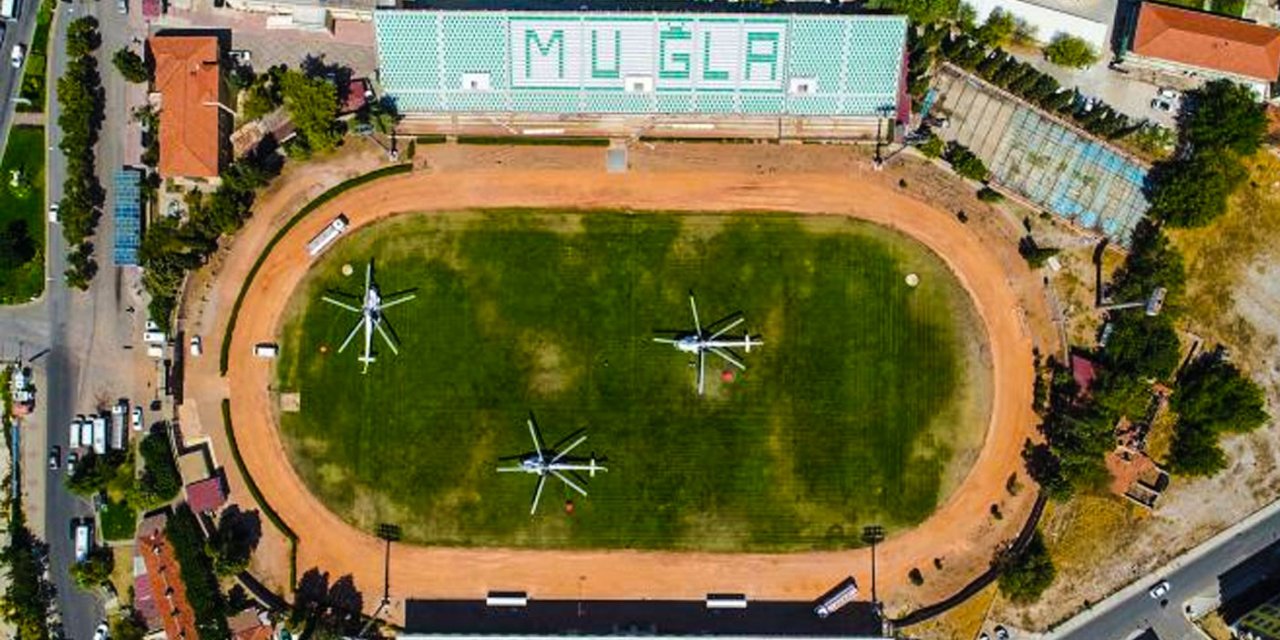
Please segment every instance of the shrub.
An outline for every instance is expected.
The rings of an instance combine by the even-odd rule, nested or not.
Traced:
[[[942,140],[937,136],[931,133],[927,139],[919,145],[919,149],[926,157],[933,158],[937,158],[941,157],[945,150],[945,146]]]
[[[122,47],[113,54],[112,61],[116,68],[127,81],[134,83],[143,83],[148,81],[150,75],[143,58],[126,47]]]
[[[1059,32],[1044,49],[1045,58],[1050,62],[1057,65],[1072,68],[1083,68],[1091,66],[1099,61],[1099,55],[1089,43],[1078,37]]]
[[[1051,257],[1059,253],[1059,249],[1039,246],[1031,235],[1026,235],[1019,240],[1019,253],[1033,270],[1043,267],[1047,260]]]
[[[977,193],[978,199],[984,202],[991,203],[998,203],[1004,201],[1004,196],[997,191],[987,186],[983,186]]]
[[[1039,530],[1035,531],[1024,550],[1016,555],[999,559],[998,564],[1003,566],[999,581],[999,588],[1011,601],[1021,604],[1035,602],[1051,584],[1056,576],[1056,570]]]
[[[139,445],[139,451],[145,463],[145,469],[138,481],[138,507],[143,510],[154,508],[175,498],[181,490],[182,483],[167,436],[162,432],[154,432],[143,438]]]
[[[91,551],[85,559],[72,565],[69,572],[76,586],[85,590],[92,590],[109,583],[114,566],[114,557],[110,549],[105,547],[100,547]]]
[[[965,146],[953,141],[947,144],[943,156],[959,176],[977,181],[985,181],[990,173],[983,162]]]

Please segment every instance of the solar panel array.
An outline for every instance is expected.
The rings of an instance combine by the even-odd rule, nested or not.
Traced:
[[[113,177],[114,211],[114,236],[113,259],[117,266],[138,266],[138,253],[141,242],[141,205],[140,172],[135,169],[125,168],[116,171]]]
[[[691,14],[388,10],[374,13],[381,82],[403,112],[496,112],[505,113],[873,116],[897,109],[903,68],[908,21],[902,16]]]

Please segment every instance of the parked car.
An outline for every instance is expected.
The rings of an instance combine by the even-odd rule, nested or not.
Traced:
[[[56,445],[51,447],[48,462],[50,470],[58,470],[61,464],[61,447]]]
[[[1170,588],[1169,582],[1167,581],[1162,581],[1149,590],[1149,594],[1152,599],[1161,600],[1168,592]]]
[[[196,335],[191,338],[190,345],[190,356],[201,356],[203,352],[202,339],[200,335]]]
[[[994,629],[996,640],[1009,640],[1010,635],[1005,627],[997,625]]]
[[[128,10],[127,0],[117,0],[116,5],[117,12],[122,15],[127,14]]]
[[[1153,110],[1161,111],[1167,113],[1171,113],[1174,107],[1172,102],[1164,98],[1157,97],[1157,98],[1152,99],[1150,105]]]
[[[16,69],[21,67],[25,53],[25,47],[21,44],[15,44],[11,51],[11,66]]]
[[[1162,87],[1157,90],[1156,96],[1170,101],[1174,101],[1180,98],[1181,94],[1175,89],[1168,87]]]
[[[132,411],[131,416],[131,427],[133,431],[138,432],[142,431],[143,427],[143,410],[141,406],[135,406]]]
[[[109,636],[109,629],[106,623],[104,622],[98,625],[94,633],[93,640],[108,640]]]
[[[77,452],[71,452],[67,455],[66,466],[66,471],[68,475],[74,475],[76,465],[79,459]]]
[[[59,215],[60,205],[57,201],[49,205],[48,216],[48,220],[50,223],[57,224],[61,221]]]

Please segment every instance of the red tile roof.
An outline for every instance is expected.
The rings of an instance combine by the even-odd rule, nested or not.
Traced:
[[[219,173],[221,137],[219,112],[220,58],[218,39],[212,36],[162,36],[151,37],[149,42],[155,63],[155,88],[161,93],[159,174],[163,177],[216,177]]]
[[[163,625],[163,620],[154,595],[149,576],[146,574],[136,575],[134,581],[134,597],[133,606],[134,610],[141,614],[146,621],[148,629],[160,629]]]
[[[188,504],[194,512],[201,513],[214,510],[226,502],[226,496],[220,477],[214,476],[191,484],[186,486],[187,500]]]
[[[171,640],[175,640],[181,637],[191,640],[198,638],[193,611],[186,598],[185,587],[180,574],[181,568],[175,556],[173,548],[164,533],[158,531],[138,538],[138,551],[143,557],[156,606],[160,611],[166,636]]]
[[[1140,10],[1132,50],[1137,55],[1193,66],[1270,82],[1280,77],[1280,30],[1240,20],[1169,6],[1144,2]]]
[[[1070,362],[1071,371],[1078,388],[1078,394],[1082,396],[1088,395],[1096,375],[1095,365],[1092,361],[1077,354],[1072,354]]]

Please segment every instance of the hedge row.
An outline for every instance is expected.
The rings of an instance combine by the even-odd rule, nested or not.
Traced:
[[[404,163],[378,169],[339,184],[326,191],[298,211],[272,238],[257,258],[243,284],[233,306],[225,333],[220,353],[220,373],[225,376],[228,367],[231,339],[243,301],[249,288],[266,258],[282,238],[298,223],[315,209],[351,189],[384,177],[412,171],[412,164]]]
[[[226,607],[210,559],[205,550],[205,538],[201,527],[190,507],[183,502],[167,520],[165,534],[172,546],[180,566],[180,574],[184,585],[187,599],[193,610],[197,631],[202,638],[229,638],[230,634],[226,619]]]

